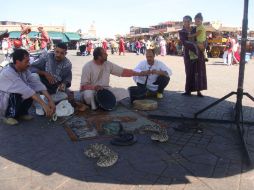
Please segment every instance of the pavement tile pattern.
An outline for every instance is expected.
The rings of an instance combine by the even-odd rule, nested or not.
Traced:
[[[72,142],[59,122],[51,122],[43,117],[37,117],[31,122],[24,122],[16,126],[7,126],[0,122],[0,190],[50,190],[109,189],[124,189],[139,190],[143,189],[198,190],[254,190],[254,173],[253,168],[244,164],[245,156],[242,152],[241,142],[235,125],[229,124],[201,123],[197,125],[203,129],[203,133],[197,133],[194,129],[185,133],[173,130],[173,127],[183,124],[187,126],[193,126],[193,123],[182,121],[158,121],[168,128],[169,141],[165,143],[152,142],[149,135],[137,135],[138,142],[131,146],[122,147],[109,145],[109,139],[98,139]],[[210,90],[206,91],[204,98],[199,98],[194,95],[190,97],[181,96],[184,86],[184,68],[180,57],[166,57],[160,58],[164,61],[168,59],[175,64],[170,65],[176,76],[171,82],[170,87],[166,90],[164,98],[158,101],[159,109],[147,112],[139,112],[142,116],[152,114],[179,116],[183,115],[190,117],[196,112],[216,100],[231,89],[231,80],[224,77],[216,79],[217,74],[229,72],[235,76],[238,67],[214,66],[211,60],[207,65]],[[90,144],[95,142],[104,143],[119,154],[119,160],[115,165],[109,168],[100,168],[96,166],[96,160],[87,158],[83,153],[85,148]],[[205,118],[232,119],[232,112],[234,105],[234,99],[228,99],[199,116]],[[74,52],[68,56],[73,61],[74,83],[73,90],[76,90],[80,79],[80,68],[89,59],[85,57],[76,57]],[[245,126],[245,138],[251,158],[254,162],[254,126]],[[130,54],[124,56],[111,56],[112,61],[122,64],[128,61],[135,63],[145,58]],[[253,102],[244,99],[243,113],[244,119],[254,121],[254,115]],[[253,90],[251,79],[248,74],[251,68],[253,72],[254,64],[250,63],[246,78],[246,89],[249,91]],[[132,81],[124,79],[122,87],[133,85]],[[132,108],[126,99],[122,104],[128,108]],[[112,85],[117,87],[117,83],[112,76]],[[134,65],[126,64],[125,66],[130,68]],[[219,82],[221,90],[217,90]]]

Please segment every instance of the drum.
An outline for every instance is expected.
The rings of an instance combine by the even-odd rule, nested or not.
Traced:
[[[101,89],[103,90],[98,90],[95,95],[95,100],[99,107],[103,109],[103,110],[110,111],[114,109],[117,103],[116,98],[112,92],[106,89]]]

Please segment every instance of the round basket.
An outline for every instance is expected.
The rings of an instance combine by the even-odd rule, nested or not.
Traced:
[[[157,101],[146,99],[142,99],[144,100],[137,100],[133,101],[133,105],[134,109],[145,111],[149,111],[154,110],[158,108],[158,104]]]

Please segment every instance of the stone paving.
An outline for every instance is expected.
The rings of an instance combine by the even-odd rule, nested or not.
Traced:
[[[146,135],[137,135],[138,142],[132,146],[122,147],[111,146],[108,139],[87,140],[75,142],[71,141],[59,122],[53,123],[42,117],[37,117],[31,122],[24,122],[17,126],[6,126],[0,122],[0,190],[32,190],[36,189],[40,190],[97,189],[155,189],[214,190],[254,190],[254,172],[252,168],[244,164],[244,157],[240,140],[235,125],[200,123],[199,127],[203,128],[203,133],[197,133],[194,129],[185,133],[176,131],[172,127],[182,124],[189,126],[194,124],[187,122],[160,121],[163,125],[167,126],[169,141],[165,143],[155,143]],[[208,90],[204,92],[205,98],[199,98],[194,95],[190,97],[184,97],[179,94],[184,90],[185,77],[182,57],[167,56],[163,57],[156,57],[165,62],[174,71],[170,83],[166,90],[164,98],[158,101],[160,109],[149,112],[140,112],[143,116],[149,114],[156,114],[176,116],[186,116],[191,117],[194,113],[228,93],[237,89],[238,66],[229,67],[221,64],[222,59],[211,59],[207,64]],[[86,158],[83,153],[85,147],[94,142],[104,143],[119,154],[119,160],[115,165],[109,168],[100,168],[96,166],[96,160]],[[234,107],[235,97],[231,97],[200,116],[205,118],[228,119],[232,118],[232,108]],[[78,90],[82,66],[92,57],[75,57],[75,51],[70,51],[68,55],[73,64],[73,81],[72,90]],[[128,54],[126,56],[110,55],[108,59],[124,67],[132,68],[145,57]],[[254,65],[253,59],[246,67],[245,78],[245,91],[253,95],[254,90],[252,76]],[[254,164],[254,126],[245,126],[245,139]],[[243,102],[243,112],[245,120],[254,121],[254,103],[245,96]],[[120,78],[111,76],[111,85],[126,88],[134,84],[131,78]],[[127,99],[121,103],[131,109]]]

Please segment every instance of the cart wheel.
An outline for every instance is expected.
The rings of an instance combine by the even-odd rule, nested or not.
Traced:
[[[218,58],[220,55],[220,48],[218,47],[212,47],[211,52],[211,57],[216,58]]]

